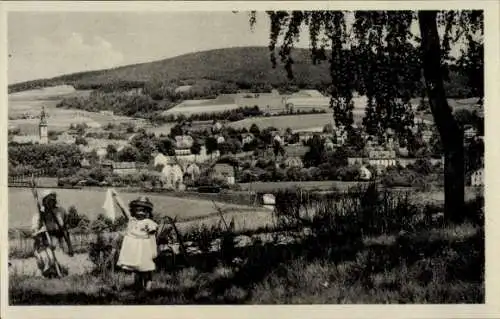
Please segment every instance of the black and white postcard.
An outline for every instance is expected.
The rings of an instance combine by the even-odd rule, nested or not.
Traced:
[[[3,207],[2,289],[4,317],[64,318],[108,316],[236,317],[292,316],[290,305],[298,306],[296,316],[346,317],[486,317],[495,315],[495,246],[495,134],[494,114],[498,95],[498,3],[494,1],[460,2],[234,2],[39,2],[5,2],[1,4],[5,62],[2,150],[4,189],[1,200]],[[209,307],[246,304],[259,307]]]

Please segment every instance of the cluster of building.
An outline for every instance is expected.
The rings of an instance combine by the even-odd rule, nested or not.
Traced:
[[[196,181],[202,173],[223,180],[228,184],[235,184],[235,169],[227,164],[215,164],[220,155],[220,151],[215,151],[209,154],[203,143],[198,154],[192,154],[191,149],[195,141],[190,134],[196,131],[207,131],[215,137],[218,143],[224,143],[226,139],[220,134],[225,124],[219,121],[194,121],[185,123],[181,128],[183,134],[175,137],[175,155],[170,156],[157,152],[152,155],[152,161],[149,167],[139,165],[135,163],[116,163],[104,160],[107,154],[107,147],[111,142],[119,152],[128,144],[128,140],[87,139],[88,145],[78,145],[84,153],[95,152],[101,160],[102,166],[110,169],[117,174],[132,174],[147,169],[153,169],[159,171],[163,176],[166,187],[180,190],[184,188],[187,181]],[[368,167],[374,167],[379,174],[386,168],[398,165],[404,167],[417,163],[418,158],[409,158],[403,155],[407,150],[399,147],[393,131],[387,130],[383,144],[365,133],[362,137],[367,141],[364,156],[356,157],[349,157],[347,161],[349,165],[360,166],[360,175],[362,179],[371,179],[372,175]],[[309,148],[303,144],[316,135],[320,136],[324,141],[325,150],[332,150],[347,143],[347,132],[344,127],[333,125],[328,132],[318,131],[296,131],[291,133],[299,135],[299,142],[295,144],[289,144],[290,134],[282,129],[271,132],[273,141],[280,143],[284,150],[284,155],[276,158],[278,166],[289,168],[303,168],[302,158]],[[266,100],[271,110],[281,108],[285,102],[283,97],[276,92],[250,96],[246,95],[238,97],[241,104]],[[47,115],[42,108],[37,135],[25,137],[30,141],[41,144],[49,144]],[[415,127],[420,126],[420,132],[425,142],[429,142],[433,133],[428,124],[421,121],[416,123]],[[59,135],[55,143],[65,143],[74,144],[76,140],[76,133],[69,131]],[[474,186],[483,185],[484,169],[472,173],[470,184]],[[464,136],[466,140],[478,138],[476,129],[471,126],[465,129]],[[255,138],[252,133],[241,133],[242,146],[252,142]],[[445,159],[431,159],[431,165],[443,165]],[[308,97],[314,96],[319,99],[323,96],[313,92],[308,93]],[[298,98],[305,91],[301,91],[294,96]],[[87,160],[83,160],[82,166],[89,165]],[[21,143],[18,136],[16,142]]]

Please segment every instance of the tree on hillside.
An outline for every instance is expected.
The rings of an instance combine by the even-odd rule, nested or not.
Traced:
[[[148,163],[151,158],[152,153],[157,150],[157,139],[153,133],[149,134],[144,131],[140,131],[134,136],[130,142],[130,144],[138,150],[140,155],[137,161]]]
[[[309,146],[309,150],[304,156],[303,160],[306,167],[317,166],[322,163],[324,159],[325,151],[324,143],[320,136],[314,133],[314,136],[306,142],[306,145]]]
[[[158,139],[157,144],[156,146],[158,151],[162,154],[167,156],[171,156],[175,155],[175,142],[171,139],[167,137],[163,137]]]
[[[77,136],[75,139],[75,144],[78,145],[84,145],[84,146],[88,145],[88,144],[87,140],[83,137],[81,136]]]
[[[260,134],[260,130],[258,126],[254,123],[253,123],[250,128],[249,131],[251,133],[256,137],[258,137]]]
[[[205,146],[206,148],[207,154],[211,154],[218,150],[218,146],[217,139],[211,136],[207,138],[205,142]]]
[[[313,63],[329,60],[331,83],[331,102],[337,122],[349,126],[352,118],[352,99],[354,89],[374,100],[377,120],[383,128],[389,127],[395,130],[399,139],[405,139],[413,122],[413,115],[409,99],[421,93],[422,74],[430,107],[445,152],[445,215],[448,219],[458,221],[464,204],[464,160],[463,131],[456,122],[446,98],[445,83],[448,79],[451,45],[465,39],[461,63],[470,78],[478,79],[482,73],[483,11],[434,11],[359,11],[355,12],[329,11],[275,11],[267,12],[271,23],[270,40],[271,62],[276,66],[275,47],[282,38],[279,55],[290,78],[293,78],[294,59],[291,54],[294,43],[298,40],[303,24],[309,28]],[[420,35],[413,34],[411,28],[414,21],[418,24]],[[254,11],[250,18],[250,25],[256,24],[256,16]],[[481,81],[475,93],[483,97]],[[441,39],[438,32],[439,26],[444,33]],[[352,16],[353,23],[348,22]]]
[[[195,141],[191,147],[190,150],[192,154],[198,155],[200,154],[202,145],[197,141]]]
[[[273,150],[274,158],[275,162],[278,156],[279,155],[283,156],[285,153],[285,151],[281,142],[277,140],[274,140],[273,143]]]
[[[116,146],[112,144],[108,144],[106,148],[107,154],[106,152],[106,157],[111,160],[115,160],[118,152]]]
[[[137,162],[141,158],[141,154],[138,149],[133,146],[127,146],[122,149],[122,150],[118,152],[116,158],[117,156],[118,161],[123,162]]]
[[[329,133],[330,134],[334,132],[333,127],[334,126],[330,123],[326,124],[323,128],[323,132],[325,133]]]

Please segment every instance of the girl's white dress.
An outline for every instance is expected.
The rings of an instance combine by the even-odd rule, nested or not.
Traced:
[[[129,270],[145,272],[146,271],[155,271],[155,264],[153,259],[157,257],[157,253],[156,236],[147,232],[153,230],[157,230],[158,226],[155,222],[150,219],[139,220],[132,217],[129,221],[126,233],[124,237],[117,265],[122,268]]]

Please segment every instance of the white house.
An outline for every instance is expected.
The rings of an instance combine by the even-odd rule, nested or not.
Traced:
[[[347,130],[345,130],[343,126],[338,127],[334,128],[336,143],[340,145],[344,145],[347,141],[348,136],[347,134]]]
[[[176,148],[181,149],[189,149],[193,145],[194,141],[192,137],[188,135],[183,135],[179,136],[175,136],[176,146]]]
[[[360,171],[359,169],[360,179],[365,180],[370,180],[372,177],[372,173],[368,169],[367,167],[363,165],[360,169]]]
[[[225,138],[222,136],[218,136],[217,139],[217,143],[220,144],[225,142]]]
[[[484,184],[484,167],[473,172],[471,176],[471,186],[483,186]]]
[[[213,168],[213,170],[211,176],[212,178],[221,179],[226,181],[228,185],[232,185],[235,184],[235,172],[234,167],[228,164],[216,164]]]
[[[64,132],[57,137],[57,141],[58,143],[71,144],[75,144],[76,139],[75,137],[71,135],[66,132]]]
[[[395,151],[387,150],[373,150],[369,152],[369,162],[371,166],[381,166],[386,168],[390,166],[396,166],[396,156]]]
[[[223,127],[223,124],[219,122],[215,122],[212,127],[212,131],[213,133],[217,133],[221,131]]]
[[[468,139],[474,138],[478,134],[478,130],[471,125],[466,125],[464,128],[464,136],[467,140]]]
[[[105,158],[107,154],[107,149],[102,147],[97,149],[96,148],[96,153],[99,158],[100,160],[101,158],[101,160]]]
[[[165,187],[168,188],[172,188],[176,190],[180,190],[182,188],[183,184],[183,172],[181,167],[177,164],[168,164],[163,167],[162,172],[164,176],[165,180]]]
[[[288,157],[283,161],[284,165],[288,168],[303,168],[303,163],[300,157]]]
[[[187,174],[192,181],[196,180],[200,175],[200,169],[198,165],[194,163],[190,163],[185,170],[185,174]]]
[[[281,145],[283,145],[284,144],[283,139],[279,136],[281,135],[276,134],[273,139],[273,141],[279,143]]]
[[[364,161],[364,158],[362,157],[348,157],[347,160],[349,166],[360,165],[362,165]]]
[[[263,198],[263,204],[266,205],[275,205],[275,196],[272,194],[271,194],[267,193],[269,194],[264,194],[262,200]]]
[[[162,165],[164,166],[170,163],[170,158],[166,156],[161,153],[157,153],[159,154],[154,155],[153,164],[154,167],[156,167],[160,165]]]
[[[254,138],[253,134],[249,133],[247,133],[242,135],[242,145],[244,145],[250,143],[254,140]]]

